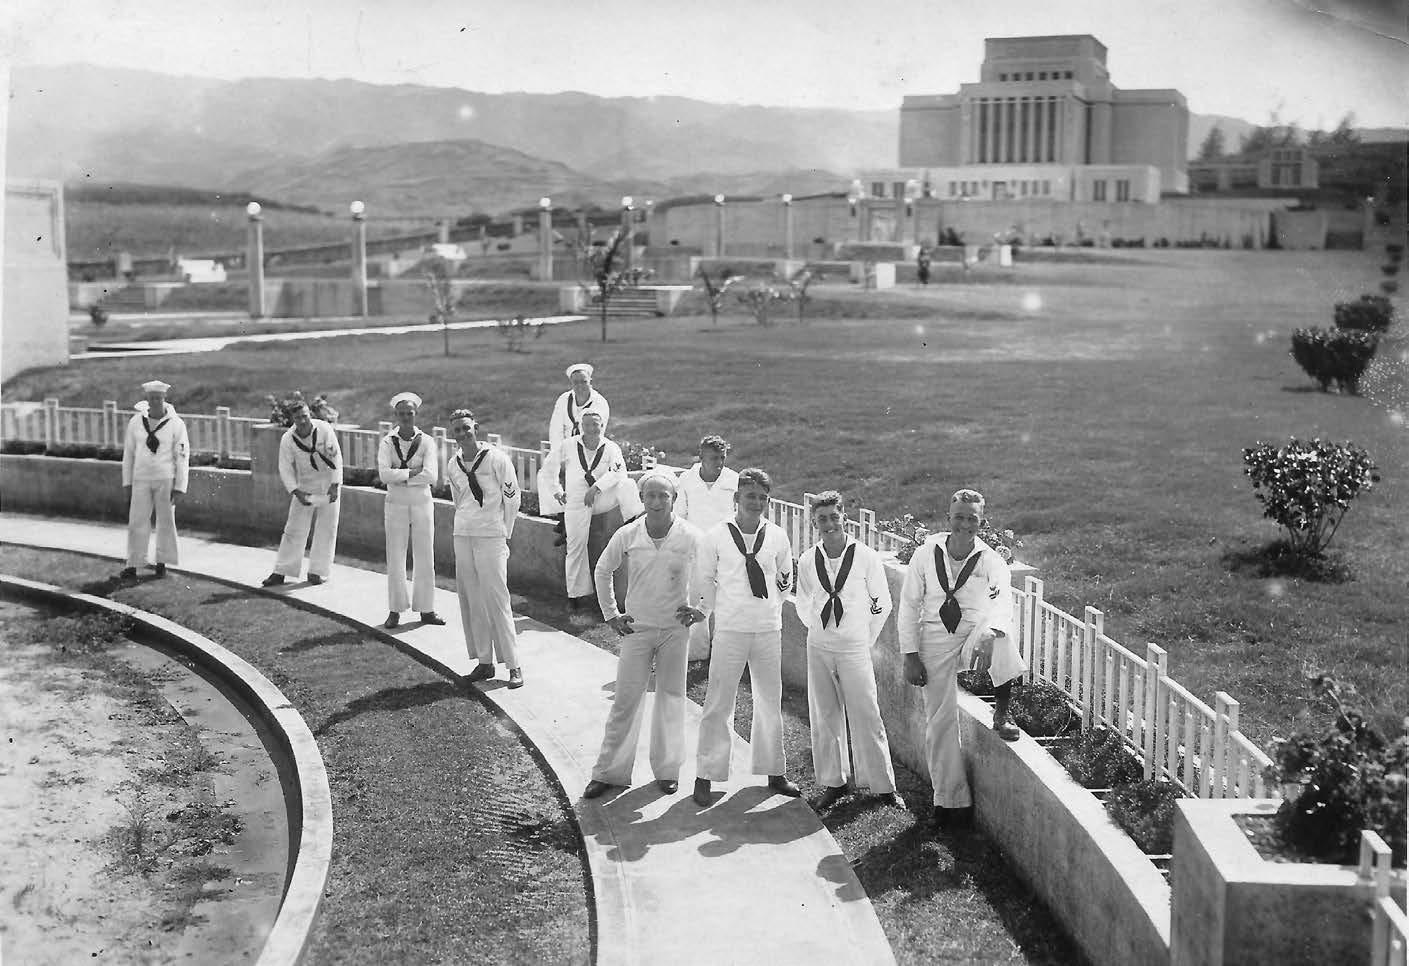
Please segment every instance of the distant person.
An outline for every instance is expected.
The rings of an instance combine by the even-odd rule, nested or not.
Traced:
[[[610,407],[607,400],[591,386],[595,367],[587,363],[577,363],[567,367],[565,373],[571,385],[569,390],[561,394],[556,400],[548,428],[548,439],[550,450],[554,449],[566,439],[581,434],[581,417],[584,412],[595,411],[601,415],[604,425],[610,421]],[[556,517],[557,546],[565,543],[565,524],[561,505],[539,509],[546,515]]]
[[[509,688],[522,687],[524,680],[516,649],[517,640],[506,575],[510,541],[522,499],[514,466],[504,451],[479,441],[473,411],[459,408],[450,415],[450,430],[457,444],[457,451],[447,463],[447,476],[455,509],[453,536],[456,567],[456,582],[463,631],[469,653],[479,661],[467,677],[470,682],[494,678],[496,658],[507,667]]]
[[[565,579],[566,590],[573,613],[568,619],[577,626],[592,623],[592,616],[579,612],[591,598],[594,588],[588,546],[593,517],[617,510],[616,488],[627,479],[624,458],[619,447],[604,436],[605,420],[601,412],[591,409],[580,416],[581,434],[566,438],[552,450],[540,471],[539,485],[563,505],[566,536]]]
[[[926,719],[925,748],[934,808],[930,821],[934,829],[967,824],[971,818],[972,802],[960,746],[956,673],[971,664],[987,670],[998,687],[993,727],[1004,740],[1016,740],[1020,733],[1008,720],[1012,682],[1027,670],[1011,634],[1012,608],[1009,567],[999,554],[976,536],[985,518],[985,499],[978,491],[962,489],[953,494],[948,511],[948,531],[929,536],[915,552],[906,571],[898,612],[897,629],[907,683],[923,688]]]
[[[873,549],[847,536],[845,507],[840,493],[828,489],[812,499],[810,514],[822,539],[798,560],[796,612],[807,629],[807,689],[813,760],[817,783],[825,789],[816,808],[825,810],[847,794],[848,763],[855,760],[855,782],[889,805],[905,807],[897,793],[885,726],[881,718],[871,651],[893,606],[881,557]]]
[[[430,490],[438,479],[438,447],[433,437],[420,431],[414,422],[423,399],[414,392],[401,392],[390,400],[398,427],[381,440],[378,450],[378,474],[386,489],[384,512],[389,611],[384,627],[391,630],[399,626],[401,612],[409,608],[418,610],[423,624],[442,625],[446,622],[434,610],[433,504]],[[411,548],[413,564],[413,587],[408,596],[405,564],[408,541]]]
[[[734,500],[738,485],[738,473],[725,465],[731,445],[720,436],[711,434],[701,438],[698,449],[698,462],[680,474],[675,508],[677,515],[689,522],[702,533],[708,532],[715,525],[733,517],[735,512]],[[698,622],[690,627],[688,657],[690,661],[704,660],[709,657],[714,624],[712,619]]]
[[[288,410],[293,424],[279,440],[278,471],[281,482],[291,495],[287,518],[273,572],[261,582],[266,587],[282,585],[287,578],[297,579],[302,573],[304,551],[311,527],[313,540],[308,566],[308,583],[318,585],[330,576],[340,515],[339,493],[342,480],[342,456],[336,432],[329,423],[312,417],[307,403],[297,402]]]
[[[615,532],[594,568],[595,587],[604,618],[621,637],[613,700],[599,754],[583,798],[596,798],[613,786],[630,787],[643,714],[642,703],[654,667],[655,693],[650,736],[650,766],[658,788],[667,795],[677,792],[680,769],[686,756],[684,723],[687,629],[705,622],[695,577],[702,536],[696,528],[673,513],[678,484],[670,474],[657,470],[648,472],[639,483],[645,514]],[[614,575],[624,561],[627,566],[626,612],[617,609]]]
[[[798,797],[801,790],[786,777],[781,708],[781,646],[782,602],[792,583],[792,552],[786,532],[762,518],[770,500],[771,478],[760,468],[740,470],[734,519],[716,525],[703,538],[699,576],[703,610],[717,614],[708,685],[700,724],[693,800],[702,808],[711,805],[711,782],[728,780],[730,774],[733,724],[738,688],[745,666],[749,669],[753,709],[750,739],[753,773],[768,775],[768,787],[785,796]]]
[[[932,256],[927,246],[922,245],[919,250],[917,257],[917,276],[919,283],[923,286],[929,285]]]
[[[134,416],[130,419],[124,436],[122,482],[129,501],[126,565],[119,573],[120,579],[136,579],[138,567],[146,565],[154,516],[156,529],[155,576],[164,578],[168,565],[179,564],[179,549],[174,508],[189,487],[189,441],[186,426],[166,400],[170,385],[157,379],[141,384],[145,399],[136,403]]]

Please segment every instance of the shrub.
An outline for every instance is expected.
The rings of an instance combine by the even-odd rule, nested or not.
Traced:
[[[282,397],[269,394],[266,399],[270,407],[269,423],[289,427],[293,425],[291,411],[296,405],[303,404],[307,405],[313,418],[335,423],[339,414],[330,404],[325,395],[318,395],[308,400],[301,391],[296,390]]]
[[[902,564],[908,564],[915,550],[932,531],[920,524],[912,514],[907,513],[901,517],[879,520],[876,525],[880,530],[904,537],[909,542],[896,550],[897,561]],[[1022,548],[1024,544],[1011,529],[998,529],[991,520],[985,520],[977,536],[995,550],[1006,562],[1012,564],[1016,550]]]
[[[41,441],[14,439],[9,439],[0,444],[0,452],[13,455],[32,455],[45,453],[47,448],[45,443]]]
[[[1334,311],[1334,319],[1336,328],[1369,332],[1382,332],[1387,330],[1394,320],[1394,309],[1389,299],[1385,296],[1367,294],[1352,302],[1336,303]],[[1396,266],[1385,266],[1385,268],[1398,270]],[[1393,275],[1393,270],[1385,273]]]
[[[1176,786],[1167,781],[1141,780],[1115,786],[1105,804],[1112,819],[1146,854],[1171,854],[1173,847],[1173,832],[1176,802],[1181,796]]]
[[[1344,392],[1358,394],[1360,380],[1374,355],[1378,344],[1377,334],[1368,331],[1347,329],[1327,330],[1310,328],[1293,330],[1291,355],[1306,373],[1318,382],[1322,391],[1328,391],[1333,382]]]
[[[623,454],[627,471],[637,471],[652,468],[665,458],[665,452],[645,445],[618,439],[617,443]]]
[[[540,508],[539,499],[537,492],[525,491],[521,490],[521,499],[520,512],[524,513],[531,516],[538,516]]]
[[[92,323],[95,327],[102,327],[109,319],[109,312],[99,304],[93,304],[87,309]]]
[[[373,468],[343,466],[343,486],[351,486],[385,488],[381,482],[377,470]]]
[[[96,459],[99,455],[99,445],[90,443],[56,443],[44,449],[46,455],[64,458],[83,459]]]
[[[1401,734],[1389,742],[1356,711],[1343,702],[1355,695],[1354,689],[1320,673],[1309,677],[1315,695],[1324,699],[1336,713],[1332,729],[1318,736],[1305,731],[1277,743],[1272,750],[1273,764],[1265,770],[1268,781],[1281,784],[1301,782],[1301,793],[1285,800],[1274,817],[1274,825],[1285,841],[1313,855],[1335,862],[1355,863],[1363,828],[1377,832],[1392,849],[1394,864],[1403,868],[1406,858],[1406,795],[1409,791],[1409,736]]]
[[[1293,437],[1280,447],[1262,441],[1244,450],[1245,473],[1252,482],[1255,497],[1264,505],[1264,515],[1286,530],[1290,549],[1294,555],[1303,558],[1319,556],[1332,539],[1352,499],[1379,480],[1377,468],[1366,451],[1349,442],[1343,444],[1325,443],[1318,439],[1305,443]]]
[[[1380,282],[1379,286],[1381,290],[1386,296],[1391,295],[1397,292],[1399,288],[1399,284],[1397,280],[1391,279],[1387,279]]]
[[[1010,711],[1013,722],[1027,734],[1034,737],[1056,737],[1072,733],[1078,726],[1078,719],[1073,711],[1068,697],[1057,687],[1049,682],[1038,680],[1029,682],[1019,682],[1013,687]]]
[[[1129,753],[1122,737],[1118,733],[1099,725],[1082,734],[1079,743],[1064,757],[1063,766],[1085,788],[1112,788],[1118,785],[1142,780],[1144,766]]]

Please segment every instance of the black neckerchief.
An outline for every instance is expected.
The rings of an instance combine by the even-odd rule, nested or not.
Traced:
[[[981,555],[981,549],[976,548],[966,560],[955,580],[953,588],[949,588],[943,556],[948,552],[941,542],[934,545],[936,571],[941,588],[945,593],[945,598],[939,609],[939,615],[944,626],[950,633],[954,633],[961,620],[962,610],[954,596],[965,583],[974,570]]]
[[[835,625],[839,627],[844,610],[840,595],[853,564],[856,544],[848,543],[843,552],[836,582],[833,586],[828,576],[824,550],[820,545],[816,548],[815,559],[816,570],[822,589],[829,595],[822,611],[822,628],[826,628],[829,621],[834,619]]]
[[[577,444],[578,457],[588,486],[596,485],[596,479],[593,472],[597,467],[605,452],[605,440],[602,440],[599,444],[592,462],[589,466],[586,456],[586,452],[581,441]]]
[[[308,455],[311,467],[316,471],[318,470],[317,458],[321,458],[329,469],[335,469],[335,465],[327,455],[317,450],[317,431],[315,426],[311,432],[311,443],[307,447],[301,442],[296,432],[289,432],[296,447]]]
[[[160,441],[157,434],[161,429],[169,423],[171,417],[168,415],[163,417],[154,429],[151,425],[147,416],[143,414],[142,419],[143,426],[146,433],[146,445],[151,453],[156,454],[160,446]]]
[[[470,491],[479,506],[483,507],[483,490],[476,478],[475,474],[488,453],[487,447],[481,447],[479,452],[471,466],[467,467],[463,460],[462,452],[456,456],[456,461],[461,469],[466,475]]]
[[[756,556],[762,547],[765,537],[766,524],[761,521],[752,551],[747,550],[742,532],[732,521],[727,524],[732,539],[740,553],[744,555],[746,572],[753,596],[760,599],[768,599],[767,579]]]
[[[404,456],[401,447],[401,438],[399,433],[393,432],[390,437],[393,443],[397,457],[400,463],[399,469],[409,469],[409,462],[416,454],[420,446],[423,434],[418,430]]]

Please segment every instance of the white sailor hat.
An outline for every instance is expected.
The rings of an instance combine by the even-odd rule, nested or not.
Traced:
[[[576,363],[566,368],[565,374],[569,379],[575,371],[583,371],[590,379],[594,373],[594,368],[591,364],[585,363]]]
[[[418,409],[422,406],[422,399],[418,394],[408,391],[404,391],[392,397],[389,404],[393,409],[401,402],[408,402]]]
[[[171,385],[159,380],[152,380],[145,383],[143,383],[141,387],[144,393],[166,393],[170,391]]]

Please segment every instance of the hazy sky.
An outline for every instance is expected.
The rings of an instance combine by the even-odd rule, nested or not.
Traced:
[[[796,106],[895,109],[904,94],[948,93],[977,78],[984,37],[1091,33],[1108,46],[1111,78],[1121,88],[1174,87],[1183,92],[1194,112],[1228,114],[1263,124],[1273,112],[1307,127],[1331,127],[1349,110],[1362,126],[1409,125],[1409,48],[1404,41],[1409,0],[1007,0],[992,2],[881,0],[411,0],[361,5],[347,0],[0,0],[0,22],[11,19],[0,53],[15,64],[87,62],[216,77],[349,77],[376,83],[414,83],[491,92],[580,90],[607,96],[677,95],[722,102]]]

